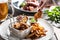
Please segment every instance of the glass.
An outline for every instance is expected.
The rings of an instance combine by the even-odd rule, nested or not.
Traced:
[[[0,21],[2,21],[6,19],[8,14],[8,0],[0,0]]]

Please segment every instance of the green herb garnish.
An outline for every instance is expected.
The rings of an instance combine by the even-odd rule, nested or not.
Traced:
[[[24,2],[22,2],[20,6],[20,8],[25,6],[27,4]]]
[[[33,23],[37,21],[33,18],[31,18],[30,22]]]

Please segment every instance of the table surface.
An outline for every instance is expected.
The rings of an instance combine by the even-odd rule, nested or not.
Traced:
[[[58,39],[59,40],[60,40],[60,29],[55,27],[52,28],[54,28],[54,32],[55,32]],[[17,13],[16,11],[15,14]],[[11,11],[10,9],[9,11]],[[19,13],[18,12],[18,14],[19,14]]]
[[[55,27],[53,27],[54,31],[56,36],[54,37],[58,37],[55,39],[60,40],[60,29]],[[4,40],[3,37],[2,39],[0,35],[0,40]]]
[[[54,32],[55,32],[58,39],[59,40],[60,40],[60,29],[55,27],[52,28],[54,28]]]
[[[60,40],[60,28],[54,27],[53,28],[58,40]]]

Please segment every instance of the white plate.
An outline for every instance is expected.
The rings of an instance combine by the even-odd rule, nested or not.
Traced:
[[[15,9],[20,11],[24,12],[28,13],[26,12],[31,13],[36,13],[37,11],[38,10],[34,11],[30,11],[24,10],[20,8],[19,7],[23,1],[26,1],[24,0],[14,0],[16,1],[12,0],[12,4]],[[39,2],[41,1],[39,0],[38,0]]]
[[[53,26],[57,27],[57,28],[60,28],[60,23],[56,23],[51,21],[51,20],[47,20],[48,23],[50,23]],[[47,19],[49,18],[47,14],[45,14],[43,15],[43,19]],[[48,9],[47,10],[52,11],[52,9],[54,9],[56,6],[52,6]],[[46,9],[45,9],[46,10]]]
[[[48,40],[52,38],[54,34],[54,32],[52,26],[43,19],[39,19],[38,21],[40,24],[41,25],[47,30],[48,30],[46,34],[47,35],[43,37],[36,40]],[[5,39],[9,38],[6,36],[9,35],[10,35],[9,27],[8,27],[10,23],[10,19],[9,19],[7,20],[1,24],[0,29],[0,35]],[[16,17],[14,17],[14,18],[16,22]],[[12,17],[11,19],[12,20]],[[12,22],[13,22],[14,21],[12,21]]]

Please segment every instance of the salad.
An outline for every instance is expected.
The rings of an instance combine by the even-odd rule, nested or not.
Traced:
[[[51,21],[56,23],[60,23],[60,6],[54,6],[49,9],[51,10],[45,10],[45,14],[46,12],[49,18],[50,21],[51,19]]]

